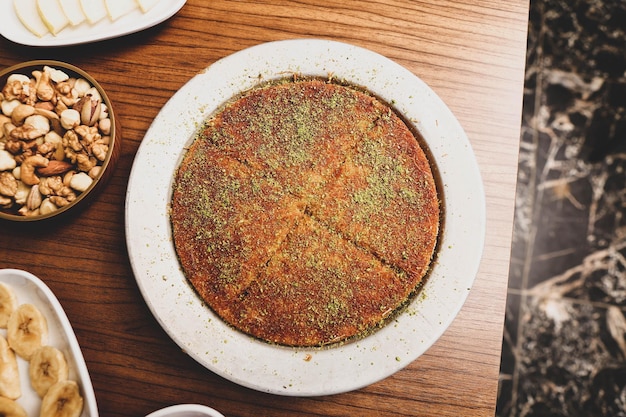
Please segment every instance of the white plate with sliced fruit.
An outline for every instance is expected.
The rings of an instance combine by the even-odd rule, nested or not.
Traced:
[[[24,417],[29,416],[51,417],[61,415],[68,417],[98,417],[98,411],[94,392],[84,359],[71,325],[59,301],[45,283],[31,273],[15,269],[0,269],[0,416]]]
[[[23,45],[49,47],[73,45],[99,41],[114,38],[143,30],[156,25],[170,18],[184,6],[187,0],[1,0],[0,5],[0,13],[5,19],[0,27],[0,34],[9,40]]]

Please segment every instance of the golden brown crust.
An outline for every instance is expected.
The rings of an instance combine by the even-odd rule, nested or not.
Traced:
[[[317,80],[279,83],[250,91],[223,109],[211,119],[187,152],[176,175],[171,206],[173,240],[184,272],[200,296],[225,321],[239,330],[269,342],[293,346],[317,346],[345,340],[369,332],[402,306],[419,285],[431,263],[439,230],[439,203],[433,174],[426,156],[410,130],[390,108],[368,94],[349,87]]]

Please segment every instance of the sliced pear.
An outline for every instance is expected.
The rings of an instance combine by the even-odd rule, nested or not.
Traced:
[[[159,0],[136,0],[141,10],[145,13],[148,11],[157,4]]]
[[[139,6],[135,0],[103,0],[107,8],[107,11],[111,20],[116,20],[121,17],[126,15],[139,7]]]
[[[79,0],[80,2],[81,9],[88,21],[92,24],[98,23],[101,20],[107,16],[107,11],[103,0]]]
[[[49,30],[41,18],[37,10],[36,0],[14,0],[13,2],[15,11],[18,18],[25,28],[38,37],[42,37],[49,33]]]
[[[76,26],[80,24],[85,21],[86,17],[82,10],[79,0],[59,0],[60,5],[63,12],[69,21],[72,26]]]
[[[36,2],[38,11],[41,18],[52,34],[55,35],[59,33],[64,28],[69,25],[69,21],[63,12],[58,1],[59,0],[37,0]]]
[[[105,0],[105,5],[107,9],[108,15],[111,20],[114,21],[123,16],[129,13],[138,7],[138,5],[135,0]]]

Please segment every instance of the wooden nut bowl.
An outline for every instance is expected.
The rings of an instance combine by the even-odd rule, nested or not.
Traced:
[[[64,216],[69,212],[76,214],[77,207],[85,207],[105,186],[111,176],[120,154],[121,140],[121,128],[114,112],[112,104],[103,88],[94,78],[84,71],[70,64],[52,60],[34,60],[15,65],[0,71],[0,88],[4,88],[9,77],[13,74],[21,74],[33,80],[33,71],[43,71],[44,67],[49,67],[63,72],[71,78],[86,80],[90,86],[96,89],[107,109],[110,126],[108,149],[100,155],[100,159],[97,164],[100,168],[98,173],[92,176],[92,182],[81,191],[77,191],[75,198],[69,204],[61,206],[51,211],[39,212],[44,210],[34,210],[26,215],[18,213],[18,209],[27,205],[14,203],[11,207],[0,207],[0,220],[19,223],[25,223],[54,219]],[[0,151],[7,146],[7,132],[0,135]],[[71,129],[57,126],[57,130],[61,129],[61,134]],[[0,95],[0,101],[8,100],[4,95]],[[0,118],[4,113],[0,110]],[[13,155],[19,157],[19,152]],[[94,126],[98,126],[100,119]],[[4,157],[8,155],[5,150]],[[17,162],[19,168],[21,162]],[[59,120],[59,125],[63,123]]]

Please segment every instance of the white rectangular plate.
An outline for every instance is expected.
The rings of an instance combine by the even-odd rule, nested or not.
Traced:
[[[179,11],[187,0],[161,0],[151,9],[143,14],[139,8],[113,22],[108,17],[93,25],[86,21],[75,27],[66,28],[56,35],[48,34],[41,38],[28,31],[22,24],[15,13],[12,0],[2,0],[0,4],[0,16],[3,16],[3,22],[0,26],[0,34],[11,41],[28,46],[63,46],[81,44],[114,38],[143,30],[156,25],[168,19]]]
[[[37,307],[46,318],[48,325],[48,337],[47,344],[55,347],[64,353],[69,366],[69,379],[77,382],[84,400],[84,405],[81,417],[98,417],[98,410],[94,392],[89,374],[79,345],[70,323],[59,301],[46,284],[37,277],[25,271],[14,269],[0,269],[0,282],[4,283],[11,287],[16,295],[18,304],[30,303]],[[28,362],[18,356],[18,365],[21,385],[22,395],[17,401],[25,410],[28,416],[35,416],[39,415],[41,400],[37,394],[32,388],[28,376]],[[1,329],[2,335],[6,337],[6,329]]]

